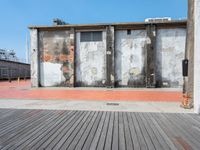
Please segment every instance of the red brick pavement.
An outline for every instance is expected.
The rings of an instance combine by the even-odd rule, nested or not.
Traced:
[[[154,101],[177,102],[181,101],[182,95],[183,94],[179,91],[172,91],[160,89],[151,90],[147,89],[109,89],[87,88],[65,88],[67,89],[61,88],[34,88],[32,89],[30,84],[30,80],[26,80],[28,81],[21,81],[18,83],[17,81],[13,81],[10,83],[6,81],[7,82],[0,82],[0,99],[31,99],[58,100],[109,100],[116,101],[114,100],[127,101]]]

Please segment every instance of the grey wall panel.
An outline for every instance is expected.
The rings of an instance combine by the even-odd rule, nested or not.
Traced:
[[[102,41],[88,42],[80,42],[80,34],[82,33],[78,32],[76,34],[76,53],[75,51],[76,59],[76,86],[95,86],[97,87],[106,85],[106,33],[104,30],[102,34],[102,38],[103,37]]]
[[[140,87],[144,87],[145,85],[145,54],[146,30],[131,30],[131,34],[127,34],[127,30],[120,30],[115,32],[115,60],[115,77],[116,85],[119,86]]]
[[[158,29],[157,33],[157,37],[156,41],[157,41],[156,45],[157,53],[157,64],[156,68],[158,76],[158,81],[162,82],[161,85],[163,87],[172,87],[176,88],[178,87],[182,87],[183,83],[182,70],[182,59],[184,59],[185,46],[186,36],[186,29],[182,29],[181,27],[180,29],[176,28],[178,29]]]

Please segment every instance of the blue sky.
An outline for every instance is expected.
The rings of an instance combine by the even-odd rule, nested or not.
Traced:
[[[29,33],[27,26],[32,25],[52,25],[52,18],[60,18],[64,20],[69,23],[75,24],[94,23],[100,23],[123,22],[131,22],[144,21],[145,18],[160,17],[171,17],[174,19],[187,18],[187,0],[97,0],[33,0],[0,0],[0,7],[1,5],[0,14],[0,48],[15,49],[19,58],[25,58],[26,33]]]

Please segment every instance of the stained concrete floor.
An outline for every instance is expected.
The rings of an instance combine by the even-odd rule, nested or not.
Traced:
[[[65,100],[24,100],[18,99],[20,100],[13,99],[15,100],[9,99],[1,99],[0,102],[0,108],[19,109],[38,109],[59,110],[88,110],[93,111],[91,110],[100,111],[113,111],[134,112],[157,112],[178,113],[193,113],[193,109],[184,109],[180,107],[180,102],[134,102],[114,101],[87,101],[81,100],[83,101]]]

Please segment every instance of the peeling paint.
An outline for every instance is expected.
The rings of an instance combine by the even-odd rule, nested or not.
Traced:
[[[43,31],[39,33],[40,61],[40,82],[41,86],[70,86],[73,84],[72,75],[73,77],[74,59],[74,47],[72,44],[73,37],[70,33],[70,31]]]
[[[104,86],[106,79],[106,34],[107,33],[103,32],[103,41],[93,42],[80,42],[80,32],[79,32],[77,33],[76,34],[76,80],[77,86]]]
[[[145,85],[144,80],[144,60],[146,35],[146,31],[144,30],[131,30],[131,34],[127,36],[127,30],[124,30],[120,31],[116,31],[116,33],[115,40],[116,38],[115,47],[115,64],[116,80],[116,84],[119,86],[125,86],[140,87]]]
[[[65,81],[65,77],[62,72],[61,70],[62,68],[62,64],[47,62],[41,62],[40,65],[42,71],[41,72],[41,76],[40,80],[41,78],[40,84],[43,86],[53,86],[60,85],[61,83]]]
[[[102,33],[103,40],[101,41],[80,42],[80,30],[75,33],[74,29],[67,30],[43,31],[31,30],[31,68],[32,84],[37,87],[38,85],[45,86],[63,86],[67,87],[74,86],[80,86],[103,87],[107,86],[126,87],[146,87],[149,80],[149,76],[155,76],[154,81],[156,81],[163,87],[182,87],[183,82],[182,79],[182,69],[181,62],[184,57],[185,45],[186,29],[182,28],[164,29],[157,29],[156,36],[156,41],[151,38],[147,37],[148,30],[132,30],[128,35],[126,30],[114,30],[114,27],[105,27]],[[149,54],[153,48],[157,55],[154,58],[154,53]],[[148,47],[150,43],[156,43],[156,46]],[[151,65],[155,70],[149,73],[148,68],[152,68]]]
[[[180,29],[176,28],[178,29],[159,29],[157,32],[157,41],[156,45],[157,51],[157,67],[156,65],[158,77],[158,79],[156,79],[162,81],[161,86],[166,87],[182,87],[183,83],[182,70],[182,61],[184,58],[185,47],[186,35],[186,29]]]

